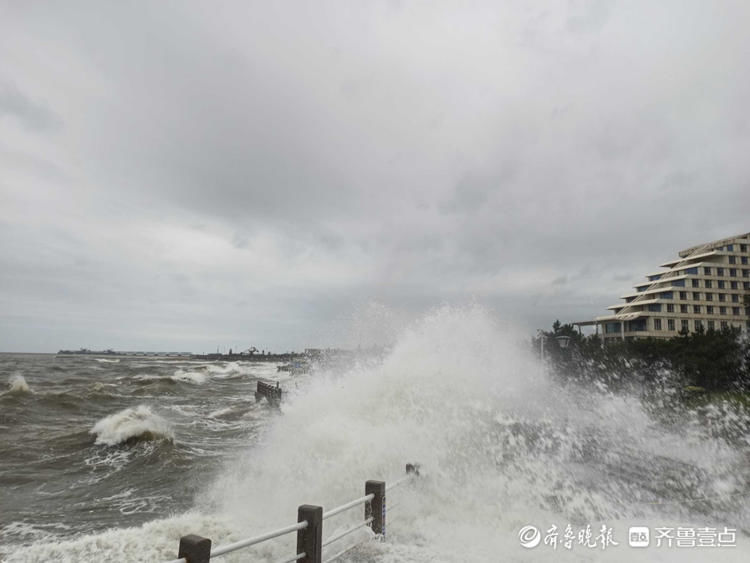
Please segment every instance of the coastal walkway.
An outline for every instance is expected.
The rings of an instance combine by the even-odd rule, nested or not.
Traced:
[[[365,482],[365,495],[326,511],[321,506],[309,505],[298,506],[297,522],[281,528],[219,547],[212,547],[211,539],[192,534],[184,536],[180,539],[178,550],[178,558],[167,563],[207,563],[215,558],[292,533],[297,533],[296,554],[278,563],[328,563],[334,561],[364,542],[356,543],[326,558],[322,558],[323,548],[335,543],[352,533],[366,527],[370,528],[377,538],[384,542],[386,535],[386,492],[410,482],[419,475],[419,464],[406,464],[406,476],[387,485],[385,481],[369,480]],[[359,506],[364,506],[364,519],[346,529],[323,540],[323,525],[325,520]]]

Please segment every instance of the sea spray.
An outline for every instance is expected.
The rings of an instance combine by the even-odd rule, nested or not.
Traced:
[[[14,374],[9,378],[8,383],[8,393],[32,393],[31,389],[22,374]]]
[[[95,424],[89,433],[97,435],[95,443],[111,446],[141,440],[157,440],[162,439],[173,441],[174,435],[171,425],[163,418],[152,411],[148,406],[140,405],[134,408],[128,408],[104,418]]]
[[[519,352],[480,309],[463,310],[441,309],[406,332],[380,367],[354,370],[342,377],[321,375],[284,406],[284,414],[267,434],[265,448],[253,450],[221,479],[208,496],[219,501],[218,509],[254,530],[266,523],[283,523],[298,503],[307,502],[333,506],[359,493],[364,480],[374,478],[395,479],[407,461],[421,461],[434,505],[424,504],[430,519],[443,512],[437,506],[455,505],[458,511],[444,515],[443,528],[486,517],[488,525],[499,520],[494,500],[501,494],[507,496],[508,482],[498,478],[493,451],[488,457],[488,448],[498,446],[493,442],[494,414],[499,406],[529,405],[527,412],[545,411],[531,399],[544,396],[543,379],[537,365],[526,355]],[[527,486],[523,499],[535,505],[542,494]],[[264,507],[257,512],[246,510],[249,505]],[[476,502],[478,495],[493,502]],[[466,494],[473,501],[466,507]]]
[[[626,520],[650,518],[667,523],[748,526],[748,509],[736,499],[694,512],[684,500],[716,494],[742,495],[748,489],[743,473],[727,484],[727,476],[742,469],[743,454],[699,432],[687,437],[659,426],[643,409],[637,397],[616,395],[603,388],[560,387],[545,377],[538,364],[481,308],[455,309],[445,307],[405,331],[380,367],[352,370],[343,377],[322,373],[309,380],[309,386],[290,398],[264,440],[263,448],[254,448],[228,468],[202,501],[248,531],[286,524],[298,504],[311,503],[331,507],[356,496],[366,479],[395,479],[406,461],[421,461],[424,470],[419,492],[393,491],[399,505],[398,542],[407,544],[410,559],[455,561],[489,561],[524,558],[516,533],[525,524],[590,526],[614,525],[621,541],[627,532]],[[547,555],[575,560],[598,560],[603,554],[581,551]],[[290,548],[279,541],[279,552],[267,547],[269,561]],[[606,556],[628,560],[627,547]],[[412,560],[393,558],[395,548],[385,560]],[[688,557],[678,552],[670,560]]]

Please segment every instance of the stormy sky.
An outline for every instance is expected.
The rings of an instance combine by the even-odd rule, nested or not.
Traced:
[[[750,230],[750,2],[678,1],[650,2],[350,2],[0,2],[0,351],[54,351],[64,347],[204,351],[233,346],[283,350],[314,346],[370,344],[383,323],[416,315],[437,305],[479,303],[531,334],[536,327],[599,316],[638,280],[684,247]]]

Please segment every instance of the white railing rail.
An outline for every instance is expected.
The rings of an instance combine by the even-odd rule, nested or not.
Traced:
[[[218,548],[211,551],[211,557],[216,557],[247,547],[278,537],[282,536],[295,531],[303,530],[308,527],[308,521],[303,521],[293,525],[261,535],[256,537],[238,541]]]
[[[367,526],[373,522],[373,518],[371,516],[365,520],[356,524],[333,536],[329,538],[322,543],[322,547],[325,547],[336,541],[341,539],[346,536],[366,526]]]
[[[387,484],[386,489],[386,491],[388,491],[412,480],[413,476],[413,474],[408,474],[405,476],[398,480],[391,483]]]
[[[297,561],[304,563],[327,563],[340,557],[361,543],[355,543],[342,551],[323,561],[321,549],[364,527],[369,527],[376,536],[385,540],[386,530],[386,492],[410,481],[419,474],[419,464],[406,464],[406,476],[387,485],[382,481],[366,481],[365,486],[365,495],[325,512],[321,506],[301,505],[298,509],[298,523],[253,537],[241,540],[212,549],[210,539],[192,534],[184,536],[180,539],[178,558],[167,563],[207,563],[214,558],[276,538],[292,533],[297,531],[297,540],[296,555],[280,563],[291,563]],[[364,519],[323,541],[322,536],[323,521],[360,505],[364,505]]]
[[[289,559],[284,560],[278,563],[292,563],[297,561],[305,557],[306,556],[305,552],[298,554],[293,557]]]
[[[341,513],[351,508],[370,502],[374,498],[374,494],[368,494],[331,510],[323,513],[323,518],[324,520]]]

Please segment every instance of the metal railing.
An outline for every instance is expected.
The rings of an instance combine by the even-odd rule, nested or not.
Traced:
[[[279,406],[282,399],[282,391],[277,381],[275,385],[261,381],[257,381],[255,396],[256,402],[260,401],[264,396],[271,406]]]
[[[328,558],[324,561],[322,557],[322,549],[358,530],[367,527],[382,540],[386,537],[386,492],[410,481],[419,474],[419,464],[406,464],[406,476],[387,485],[385,482],[372,480],[365,482],[365,495],[325,512],[321,506],[299,505],[297,523],[250,538],[241,540],[219,547],[212,548],[212,540],[193,534],[181,537],[178,550],[178,558],[167,563],[207,563],[214,558],[273,539],[292,533],[297,532],[296,554],[282,563],[291,563],[297,561],[304,563],[328,563],[337,559],[363,542],[356,543]],[[323,521],[360,505],[364,505],[364,519],[322,541]]]

